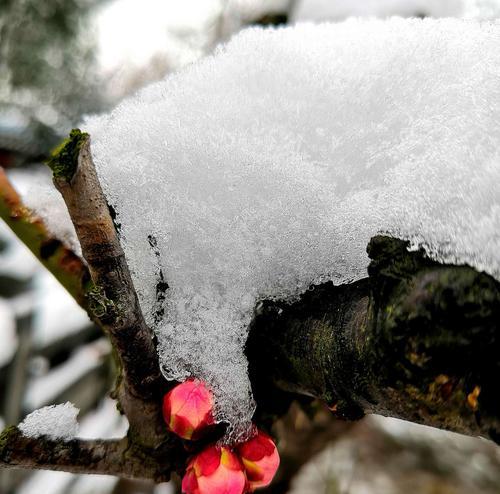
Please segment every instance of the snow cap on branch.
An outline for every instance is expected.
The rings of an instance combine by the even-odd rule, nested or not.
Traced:
[[[86,129],[92,136],[92,153],[108,200],[116,212],[123,246],[147,321],[157,332],[161,365],[167,378],[183,381],[191,375],[205,381],[214,392],[216,420],[228,420],[235,437],[249,430],[253,408],[244,344],[257,300],[275,298],[293,299],[312,284],[330,280],[338,284],[365,277],[368,263],[366,249],[369,239],[380,231],[411,240],[413,248],[424,247],[432,258],[443,262],[466,263],[500,278],[500,24],[453,20],[390,20],[351,20],[337,25],[303,25],[279,30],[248,29],[237,36],[215,54],[125,100],[112,114],[87,120]]]
[[[78,429],[77,416],[79,411],[70,401],[63,404],[47,406],[30,413],[18,427],[24,436],[36,438],[46,435],[49,439],[56,440],[63,440],[68,441],[75,438],[78,433]]]

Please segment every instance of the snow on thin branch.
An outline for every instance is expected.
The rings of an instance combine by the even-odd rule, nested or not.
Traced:
[[[78,426],[77,417],[79,410],[71,403],[68,402],[63,404],[47,406],[34,411],[26,417],[22,423],[18,426],[19,430],[27,437],[37,438],[42,436],[46,436],[50,439],[55,440],[61,439],[67,441],[75,438],[78,432]]]

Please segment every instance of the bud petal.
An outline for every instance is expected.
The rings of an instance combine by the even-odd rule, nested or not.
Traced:
[[[199,454],[193,458],[189,464],[185,475],[182,482],[182,491],[186,494],[244,494],[247,484],[243,466],[235,454],[229,449],[225,447],[209,446]]]
[[[196,379],[190,379],[176,386],[164,396],[163,403],[163,415],[166,423],[170,430],[185,439],[195,439],[199,438],[207,427],[214,424],[213,413],[213,395],[207,388],[204,383]]]
[[[266,434],[259,430],[256,436],[239,446],[238,450],[246,472],[250,492],[260,487],[264,487],[270,484],[279,466],[280,461],[277,449],[272,439]]]

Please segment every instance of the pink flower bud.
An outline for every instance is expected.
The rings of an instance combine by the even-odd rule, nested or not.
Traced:
[[[259,430],[253,438],[238,446],[238,452],[243,463],[248,481],[249,490],[252,491],[270,484],[279,466],[280,460],[278,451],[272,439],[266,434]]]
[[[246,490],[247,484],[243,466],[237,456],[229,449],[225,447],[212,446],[208,447],[192,459],[188,465],[186,473],[182,481],[182,492],[186,494],[243,494]]]
[[[213,395],[202,382],[196,379],[189,379],[175,387],[164,396],[163,403],[163,415],[166,423],[170,430],[184,439],[195,439],[199,438],[209,425],[214,424],[213,411]]]

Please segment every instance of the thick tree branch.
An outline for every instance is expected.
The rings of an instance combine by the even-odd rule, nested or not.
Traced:
[[[472,435],[481,435],[500,442],[500,396],[498,392],[498,377],[500,373],[500,284],[490,277],[465,266],[444,266],[427,259],[422,252],[408,252],[407,243],[385,237],[374,237],[367,250],[372,259],[368,278],[345,286],[322,285],[303,295],[300,301],[293,304],[267,302],[259,309],[254,321],[247,349],[258,401],[265,402],[273,392],[265,383],[271,379],[281,388],[318,397],[326,401],[336,415],[349,419],[358,419],[365,413],[376,413]]]
[[[50,234],[43,222],[37,215],[23,204],[18,194],[9,181],[4,171],[0,166],[0,216],[12,230],[66,289],[84,309],[88,311],[88,300],[85,294],[85,287],[90,278],[87,268],[81,259],[73,251],[68,248],[59,240]]]
[[[344,286],[322,285],[305,294],[294,304],[264,302],[257,310],[247,347],[252,381],[259,408],[257,423],[283,413],[290,400],[284,390],[322,398],[337,416],[356,420],[366,413],[378,413],[469,434],[480,434],[500,441],[500,403],[496,382],[500,369],[500,340],[497,333],[500,316],[500,283],[468,267],[444,266],[429,260],[420,252],[408,252],[406,242],[376,236],[369,245],[370,265],[369,278]],[[183,469],[187,454],[180,442],[167,434],[161,415],[161,395],[165,390],[152,337],[142,315],[129,271],[92,161],[88,135],[73,130],[70,138],[51,161],[55,184],[65,200],[79,239],[92,281],[87,291],[88,304],[97,323],[108,332],[119,359],[121,371],[116,394],[130,425],[129,437],[121,441],[72,441],[62,444],[25,438],[15,429],[9,429],[0,437],[0,465],[58,469],[75,472],[103,473],[140,478],[167,479],[170,471]]]
[[[148,457],[132,449],[131,444],[127,438],[119,440],[90,440],[76,439],[68,441],[56,441],[50,440],[45,437],[33,438],[23,436],[17,428],[11,427],[4,431],[0,437],[0,467],[42,469],[75,473],[86,473],[115,475],[126,478],[153,479],[159,482],[168,480],[169,476],[165,474],[165,463],[153,457]]]

